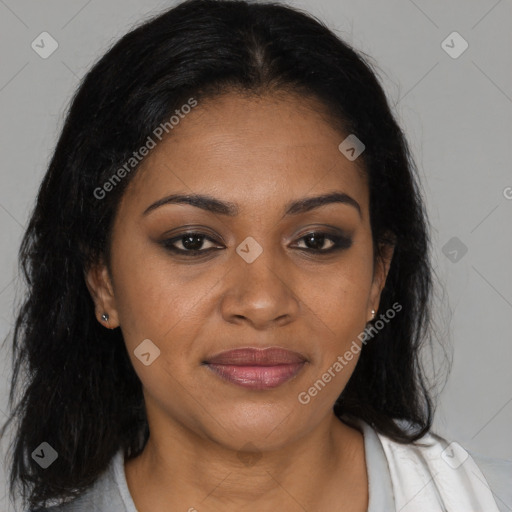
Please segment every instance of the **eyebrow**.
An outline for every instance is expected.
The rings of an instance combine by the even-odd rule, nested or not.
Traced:
[[[208,195],[198,194],[174,194],[165,197],[155,202],[145,209],[142,215],[144,216],[164,205],[169,204],[187,204],[214,213],[233,217],[239,214],[239,208],[236,203],[223,201]],[[362,215],[361,208],[358,202],[350,196],[345,193],[339,192],[330,192],[319,196],[307,197],[292,201],[286,204],[285,209],[285,216],[290,215],[298,215],[329,204],[338,203],[350,205],[358,211],[360,218]]]

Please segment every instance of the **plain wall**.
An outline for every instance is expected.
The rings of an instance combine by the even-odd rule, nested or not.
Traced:
[[[512,3],[492,0],[423,1],[399,0],[305,0],[291,3],[316,15],[348,42],[375,59],[387,94],[407,135],[419,169],[433,229],[434,265],[444,287],[444,302],[437,307],[439,321],[446,324],[442,342],[453,346],[454,358],[452,372],[440,398],[434,430],[474,452],[487,456],[512,458],[512,336],[512,231],[510,225],[512,213],[512,140],[512,59]],[[1,234],[0,269],[0,334],[4,339],[12,329],[17,253],[24,227],[62,124],[65,108],[85,72],[109,46],[139,21],[172,5],[171,1],[112,0],[97,2],[84,0],[46,1],[7,0],[0,2],[1,65],[0,70],[0,92],[2,157],[0,168],[0,222]],[[0,421],[6,418],[10,353],[4,349],[1,355]],[[42,59],[30,46],[42,31],[50,33],[60,46],[48,59]],[[455,30],[470,44],[463,54],[454,59],[443,50],[441,43]],[[5,476],[0,469],[0,500],[4,492]],[[461,42],[447,42],[456,52]],[[0,510],[9,510],[6,501],[0,501]],[[464,246],[468,251],[460,258]]]

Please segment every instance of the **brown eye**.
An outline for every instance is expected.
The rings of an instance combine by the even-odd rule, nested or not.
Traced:
[[[199,253],[205,253],[215,248],[213,247],[208,247],[204,248],[205,240],[214,243],[216,242],[206,234],[194,232],[185,233],[173,238],[165,240],[161,242],[164,247],[169,250],[176,253],[193,255]]]
[[[321,253],[328,253],[349,248],[352,244],[352,240],[348,237],[322,232],[310,232],[299,239],[303,240],[306,246],[305,249],[309,251]],[[304,249],[301,246],[300,249]]]

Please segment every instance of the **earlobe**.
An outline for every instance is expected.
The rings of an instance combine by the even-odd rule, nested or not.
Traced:
[[[95,306],[95,311],[97,319],[102,325],[111,329],[119,325],[114,292],[110,276],[106,265],[102,263],[90,266],[84,273],[85,282]]]

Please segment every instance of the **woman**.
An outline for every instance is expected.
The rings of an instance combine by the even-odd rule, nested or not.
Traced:
[[[512,474],[511,466],[504,462],[486,469],[460,446],[430,432],[434,407],[420,363],[420,347],[431,339],[430,306],[432,279],[425,211],[406,141],[389,108],[383,91],[367,62],[314,18],[282,5],[228,1],[192,0],[181,4],[125,35],[91,70],[77,91],[40,192],[20,253],[29,291],[18,317],[14,337],[16,361],[11,400],[20,386],[23,393],[12,414],[16,427],[11,478],[13,493],[21,494],[26,510],[123,512],[271,510],[366,511],[503,510],[511,491],[501,483]]]

